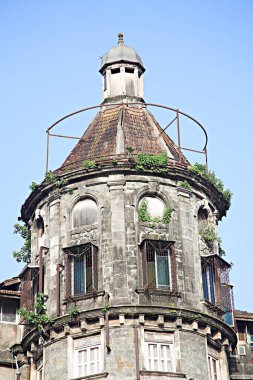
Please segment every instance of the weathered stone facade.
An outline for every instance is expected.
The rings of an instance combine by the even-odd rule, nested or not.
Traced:
[[[104,104],[110,104],[109,112],[100,111],[82,138],[61,167],[55,172],[58,178],[66,180],[63,186],[56,187],[54,182],[45,181],[32,192],[22,208],[22,218],[31,227],[32,241],[31,261],[21,277],[21,306],[32,309],[37,292],[44,292],[47,315],[54,321],[43,326],[42,332],[26,324],[21,341],[12,349],[17,356],[20,367],[20,379],[68,380],[81,379],[153,379],[230,380],[228,357],[236,345],[236,335],[233,329],[224,322],[222,306],[223,296],[222,286],[229,288],[229,281],[221,283],[220,268],[229,269],[229,265],[219,256],[215,245],[211,252],[199,234],[199,211],[203,210],[208,224],[215,232],[217,223],[226,212],[226,201],[222,194],[204,178],[187,170],[188,162],[171,140],[165,136],[143,102],[143,74],[145,70],[139,56],[125,49],[120,35],[120,56],[111,53],[103,59],[102,74],[110,77],[104,95]],[[159,205],[171,213],[170,218],[156,217],[141,221],[139,213],[141,203],[146,196],[158,200]],[[140,152],[159,155],[164,151],[169,158],[168,165],[137,169],[134,155]],[[120,74],[125,81],[116,98],[117,82],[111,76]],[[203,295],[203,272],[206,276],[208,296]],[[130,141],[134,147],[133,156],[126,151]],[[141,131],[155,141],[149,146]],[[191,188],[186,189],[181,185],[186,179]],[[89,167],[82,166],[82,160],[88,160]],[[216,277],[211,277],[211,267]],[[215,285],[215,297],[211,294]],[[33,290],[24,292],[29,286]],[[96,157],[101,149],[101,157]]]

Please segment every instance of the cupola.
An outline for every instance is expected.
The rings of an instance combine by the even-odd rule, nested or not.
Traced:
[[[143,74],[145,71],[142,60],[133,48],[126,46],[123,39],[123,33],[118,33],[118,44],[110,49],[107,53],[103,55],[101,63],[101,69],[99,70],[102,76],[102,95],[104,102],[110,101],[115,102],[143,100],[144,94]]]

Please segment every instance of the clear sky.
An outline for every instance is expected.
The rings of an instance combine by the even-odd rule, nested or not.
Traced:
[[[45,169],[46,127],[65,114],[87,106],[99,104],[101,100],[101,81],[99,72],[100,56],[117,43],[117,32],[123,32],[126,44],[135,48],[142,58],[147,71],[145,75],[145,100],[177,108],[190,114],[201,122],[208,131],[209,165],[233,192],[232,208],[219,226],[219,233],[222,238],[227,260],[234,263],[231,279],[235,287],[236,308],[253,311],[252,261],[252,220],[253,212],[251,188],[252,184],[252,135],[253,57],[252,39],[253,35],[253,2],[249,0],[209,1],[131,0],[125,1],[53,0],[34,1],[18,0],[0,0],[0,35],[1,57],[0,62],[1,154],[1,229],[0,250],[1,256],[0,281],[18,274],[21,268],[12,257],[12,251],[18,249],[22,242],[13,232],[13,225],[20,214],[20,207],[29,194],[29,186],[32,181],[39,182],[44,178]],[[53,142],[49,167],[54,170],[65,158],[74,143],[58,139]],[[78,136],[83,133],[94,112],[66,123],[56,131]],[[202,149],[203,137],[186,124],[182,144]],[[161,126],[165,126],[168,120],[164,113],[160,113]],[[195,156],[193,162],[201,160]]]

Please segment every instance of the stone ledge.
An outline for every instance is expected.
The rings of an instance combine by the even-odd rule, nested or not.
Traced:
[[[173,372],[157,371],[144,370],[140,370],[139,372],[141,376],[154,376],[159,377],[182,378],[186,378],[186,374],[182,373]]]
[[[69,379],[72,380],[93,380],[106,378],[109,374],[108,372],[104,372],[102,373],[96,374],[75,378]]]

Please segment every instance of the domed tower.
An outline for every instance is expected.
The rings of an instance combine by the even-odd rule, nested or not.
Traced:
[[[31,194],[22,207],[22,218],[30,226],[32,239],[31,262],[21,274],[22,288],[21,303],[25,310],[36,308],[36,294],[43,298],[46,311],[36,310],[43,319],[31,326],[26,321],[18,357],[21,367],[21,380],[31,377],[45,380],[60,379],[156,379],[229,380],[228,356],[236,341],[235,333],[228,324],[231,310],[231,290],[228,277],[229,265],[219,254],[216,226],[229,206],[223,191],[212,183],[205,167],[200,165],[189,169],[189,163],[178,146],[170,139],[149,111],[143,97],[143,76],[145,69],[141,59],[135,50],[124,45],[123,35],[119,34],[118,45],[103,56],[101,65],[103,100],[99,111],[60,168],[47,174],[46,178]],[[180,112],[175,109],[177,121]]]

